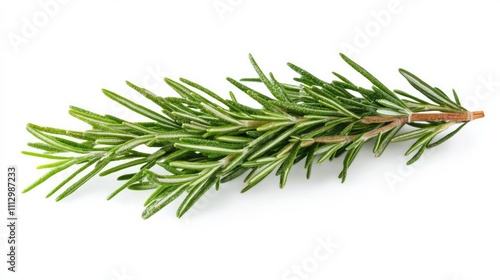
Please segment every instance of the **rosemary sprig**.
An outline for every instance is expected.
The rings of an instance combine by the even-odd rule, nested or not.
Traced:
[[[248,191],[274,171],[280,178],[280,188],[284,187],[293,165],[304,159],[308,179],[315,159],[318,163],[344,156],[343,167],[339,175],[342,182],[346,179],[348,169],[364,144],[369,141],[374,141],[373,152],[378,158],[391,142],[414,141],[406,153],[412,155],[407,164],[416,162],[425,150],[445,142],[471,121],[484,116],[483,112],[470,112],[461,106],[457,94],[453,90],[453,99],[437,88],[431,86],[410,72],[400,69],[401,74],[427,101],[400,90],[391,90],[366,70],[341,53],[342,59],[373,84],[371,88],[359,87],[340,74],[334,73],[336,79],[330,82],[324,81],[294,64],[289,64],[290,68],[300,75],[296,80],[300,84],[294,85],[278,82],[272,74],[265,75],[251,55],[250,60],[258,78],[242,79],[242,82],[262,82],[273,97],[258,92],[236,80],[228,78],[229,82],[259,103],[262,108],[252,108],[237,102],[235,95],[231,92],[231,99],[224,99],[200,85],[185,79],[179,82],[166,78],[165,82],[182,97],[161,97],[128,81],[127,84],[159,107],[154,110],[147,108],[108,90],[102,90],[105,95],[133,111],[148,118],[149,122],[129,122],[113,116],[97,114],[77,107],[70,107],[70,115],[89,124],[91,128],[82,132],[27,124],[27,130],[41,142],[27,143],[39,152],[24,151],[23,154],[54,160],[38,167],[50,170],[23,191],[29,191],[54,175],[73,166],[80,166],[47,195],[50,196],[70,184],[55,200],[61,200],[74,192],[95,175],[105,176],[122,171],[130,172],[116,177],[123,184],[108,197],[108,200],[124,190],[153,190],[145,205],[143,218],[148,218],[185,193],[176,215],[181,218],[207,190],[246,174],[244,192]],[[455,130],[438,140],[433,139],[455,124],[461,124]],[[416,129],[397,134],[407,123]],[[160,174],[151,170],[155,165],[161,168]]]

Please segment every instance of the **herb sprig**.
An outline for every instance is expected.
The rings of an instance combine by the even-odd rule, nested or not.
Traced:
[[[230,99],[225,99],[196,83],[186,79],[175,81],[165,77],[165,82],[181,97],[162,97],[132,83],[126,84],[157,105],[154,110],[138,104],[118,94],[104,89],[103,93],[112,100],[149,119],[147,122],[130,122],[111,115],[102,115],[74,106],[70,107],[69,114],[91,126],[87,131],[75,131],[28,124],[26,129],[40,141],[27,144],[38,152],[24,151],[27,155],[50,159],[50,163],[38,167],[50,170],[23,191],[29,191],[56,174],[73,166],[79,167],[49,193],[48,198],[67,185],[70,185],[56,197],[57,202],[71,194],[96,175],[104,176],[122,172],[117,178],[122,185],[109,195],[109,200],[124,190],[152,190],[141,217],[148,218],[179,197],[186,194],[176,213],[180,218],[210,189],[244,175],[246,185],[241,192],[248,191],[273,172],[280,177],[279,187],[284,188],[293,165],[303,161],[307,178],[311,175],[312,164],[343,157],[343,167],[339,175],[342,182],[346,179],[349,167],[365,143],[372,140],[374,156],[380,156],[391,142],[414,141],[404,155],[412,155],[407,164],[416,162],[426,149],[437,146],[452,137],[470,121],[484,116],[484,112],[470,112],[463,108],[455,91],[451,98],[441,90],[428,84],[413,74],[403,69],[398,70],[415,90],[429,100],[422,99],[400,90],[391,90],[366,70],[341,53],[341,58],[370,82],[372,88],[364,88],[356,85],[343,76],[334,72],[335,79],[330,82],[324,81],[290,62],[289,67],[299,75],[296,85],[278,82],[272,73],[266,76],[250,54],[250,61],[258,77],[240,80],[226,79],[235,87],[259,103],[262,108],[252,108],[238,102],[236,95],[230,92]],[[272,98],[249,87],[244,82],[259,82],[264,84]],[[457,124],[457,128],[438,140],[434,140],[440,133]],[[404,125],[413,126],[413,130],[397,134]],[[161,171],[151,171],[154,166],[159,166]]]

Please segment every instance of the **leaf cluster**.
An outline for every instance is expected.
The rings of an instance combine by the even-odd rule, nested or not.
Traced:
[[[253,108],[240,103],[232,91],[228,100],[194,82],[181,78],[179,82],[165,77],[165,81],[180,97],[162,97],[128,81],[128,85],[156,105],[155,110],[145,107],[109,90],[102,90],[108,98],[149,119],[144,122],[132,122],[107,114],[98,114],[72,105],[68,113],[91,127],[86,131],[75,131],[28,124],[26,129],[40,141],[27,144],[38,151],[22,152],[29,155],[53,160],[38,167],[49,171],[24,190],[29,191],[54,175],[73,166],[78,167],[49,193],[47,198],[68,185],[55,199],[60,200],[74,192],[95,175],[102,176],[120,173],[116,178],[122,184],[108,196],[108,200],[124,190],[148,190],[152,192],[146,201],[142,217],[148,218],[185,193],[176,215],[181,218],[209,189],[243,176],[246,185],[241,192],[248,191],[273,172],[280,177],[280,188],[284,187],[293,166],[302,161],[309,179],[313,163],[343,158],[343,166],[338,178],[344,182],[348,169],[365,143],[374,138],[374,154],[379,157],[391,142],[415,140],[406,154],[414,154],[408,163],[414,163],[426,149],[440,144],[454,135],[466,124],[466,119],[455,131],[434,142],[436,136],[458,122],[439,119],[411,123],[411,115],[428,112],[464,114],[469,113],[460,104],[457,94],[453,90],[453,99],[437,88],[431,86],[410,72],[401,69],[400,73],[427,101],[400,90],[391,90],[358,64],[341,54],[342,59],[369,81],[372,87],[359,87],[335,71],[333,81],[325,81],[289,62],[288,66],[300,76],[295,79],[297,85],[279,82],[272,73],[266,75],[250,54],[250,61],[258,77],[238,80],[226,78],[233,86],[259,103],[261,108]],[[262,83],[271,95],[264,94],[248,86],[252,82]],[[413,130],[397,134],[405,124],[413,125]],[[161,172],[151,170],[157,165]]]

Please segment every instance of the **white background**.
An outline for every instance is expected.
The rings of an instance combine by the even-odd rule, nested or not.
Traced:
[[[162,76],[190,78],[226,96],[231,87],[225,80],[226,75],[236,78],[254,76],[246,55],[251,52],[265,71],[273,71],[278,79],[288,82],[295,76],[285,63],[291,61],[328,80],[334,70],[363,85],[368,83],[341,61],[338,53],[344,51],[389,86],[414,92],[396,70],[400,67],[406,68],[449,93],[455,87],[468,109],[485,111],[486,118],[472,122],[451,140],[428,153],[411,168],[405,167],[403,154],[410,143],[392,143],[381,158],[373,158],[370,145],[366,145],[354,162],[344,185],[339,182],[340,161],[315,166],[311,180],[306,180],[302,166],[295,167],[285,190],[278,189],[278,179],[272,176],[244,195],[238,193],[244,186],[240,180],[226,184],[219,193],[212,192],[181,221],[174,216],[178,200],[147,221],[141,220],[142,204],[148,193],[124,192],[111,201],[104,200],[118,185],[113,178],[94,178],[72,196],[59,203],[43,198],[64,176],[58,176],[26,194],[19,194],[18,273],[6,273],[6,226],[1,228],[1,279],[104,279],[108,280],[189,279],[435,279],[443,280],[500,279],[500,186],[498,182],[498,133],[500,81],[499,4],[495,1],[341,1],[254,1],[238,0],[174,1],[2,1],[0,9],[1,89],[1,179],[5,182],[7,165],[17,165],[19,172],[19,189],[23,188],[46,172],[35,168],[45,160],[21,155],[27,142],[36,140],[24,129],[27,122],[57,127],[86,130],[85,125],[67,115],[68,106],[73,105],[134,120],[138,117],[114,104],[100,92],[103,87],[142,102],[123,82],[129,80],[164,95],[175,95],[161,80]],[[6,210],[5,190],[0,192],[2,218]]]

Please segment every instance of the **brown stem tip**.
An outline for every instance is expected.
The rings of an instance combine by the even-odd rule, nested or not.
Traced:
[[[480,118],[484,117],[484,111],[476,111],[474,112],[452,113],[415,113],[410,115],[407,122],[422,121],[445,121],[462,122],[466,122],[474,120]]]
[[[472,120],[481,118],[485,117],[485,115],[483,111],[474,111],[476,112],[472,112]]]

